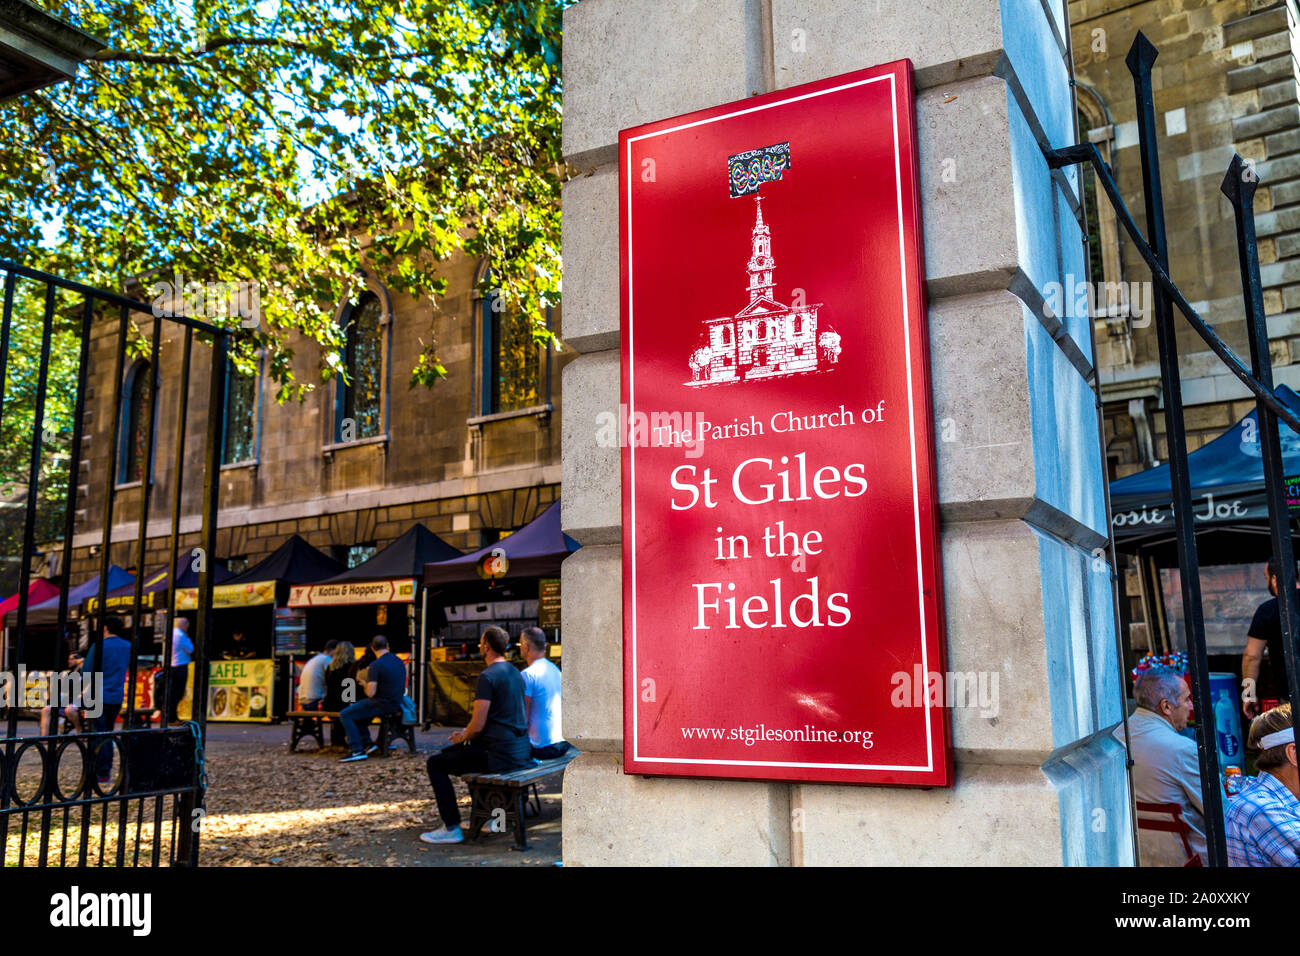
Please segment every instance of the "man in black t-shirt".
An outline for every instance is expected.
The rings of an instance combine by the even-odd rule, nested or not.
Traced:
[[[428,758],[427,770],[444,828],[421,834],[421,841],[434,844],[463,843],[460,812],[450,776],[481,772],[508,772],[530,764],[530,746],[525,715],[523,678],[505,656],[510,643],[507,633],[497,626],[487,627],[480,640],[480,648],[488,665],[479,677],[471,721],[468,727],[451,735],[452,745]]]
[[[1289,698],[1286,667],[1279,610],[1277,564],[1270,558],[1266,568],[1269,593],[1276,596],[1258,606],[1248,632],[1247,645],[1242,658],[1242,690],[1243,712],[1249,719],[1260,713],[1259,700],[1273,697],[1284,702]],[[1260,679],[1261,664],[1266,648],[1271,666],[1271,679],[1266,682]],[[1297,589],[1297,600],[1300,600],[1300,589]]]
[[[366,685],[367,699],[353,703],[339,712],[339,720],[345,730],[351,751],[350,755],[342,758],[343,763],[364,760],[377,748],[371,741],[368,723],[375,717],[401,712],[406,683],[406,669],[401,660],[389,651],[387,637],[377,634],[369,644],[376,658],[368,667]]]

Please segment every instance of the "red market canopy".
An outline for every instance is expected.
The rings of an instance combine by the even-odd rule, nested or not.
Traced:
[[[29,607],[27,622],[28,626],[49,626],[58,624],[59,591],[55,589],[54,595],[38,604]],[[97,596],[100,576],[97,574],[68,590],[67,605],[70,619],[76,618],[74,612],[87,599]],[[108,569],[107,588],[109,592],[133,584],[135,577],[115,564]],[[17,624],[17,611],[16,604],[14,610],[2,613],[5,626],[11,627]]]
[[[30,582],[28,592],[28,604],[29,610],[36,605],[58,595],[60,588],[45,578],[38,578]],[[18,608],[20,594],[16,593],[0,603],[0,615],[6,614],[10,611]]]

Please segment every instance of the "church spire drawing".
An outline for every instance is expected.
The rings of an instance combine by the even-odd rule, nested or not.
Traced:
[[[819,304],[786,305],[776,299],[771,229],[763,218],[762,197],[755,195],[756,212],[751,234],[751,254],[746,264],[748,304],[733,315],[704,320],[707,344],[696,349],[688,359],[693,378],[686,385],[703,386],[820,371],[837,363],[841,351],[840,336],[831,328],[819,330]]]
[[[762,196],[756,196],[757,215],[752,234],[752,255],[747,264],[749,276],[749,302],[753,303],[760,298],[772,298],[774,283],[772,278],[775,262],[771,252],[770,228],[764,223],[762,216]]]

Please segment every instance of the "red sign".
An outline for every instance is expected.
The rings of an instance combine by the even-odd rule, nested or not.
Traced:
[[[620,134],[625,704],[625,769],[640,774],[941,786],[951,782],[951,756],[943,693],[943,618],[911,65],[899,62],[626,130]]]

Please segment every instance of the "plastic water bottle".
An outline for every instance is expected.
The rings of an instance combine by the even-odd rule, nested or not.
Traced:
[[[1218,698],[1213,709],[1215,720],[1215,726],[1219,753],[1224,757],[1229,758],[1236,757],[1239,750],[1238,740],[1234,732],[1235,711],[1233,703],[1226,691],[1220,691]]]

